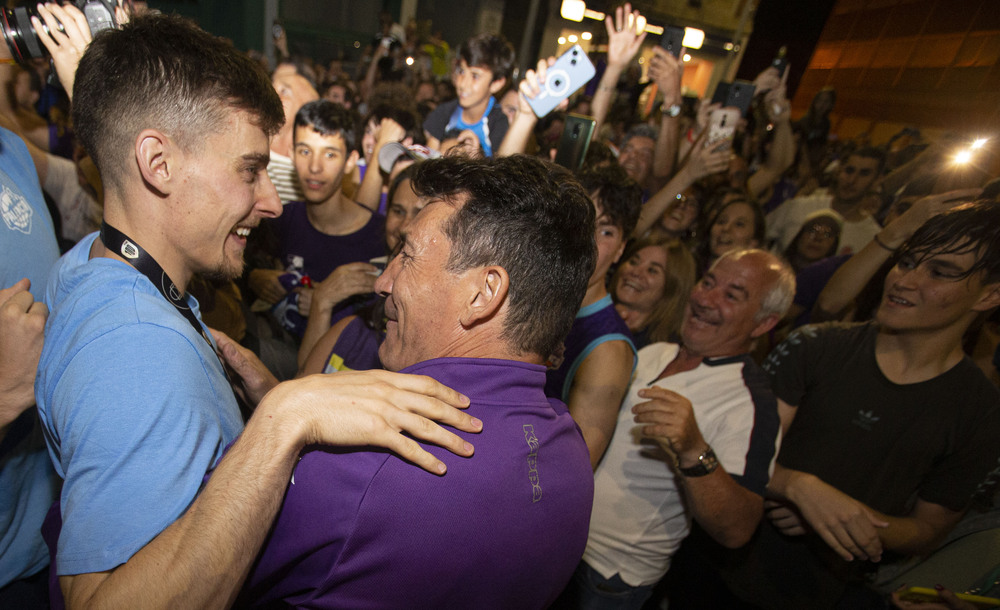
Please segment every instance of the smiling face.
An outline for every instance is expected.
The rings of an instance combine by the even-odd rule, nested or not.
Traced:
[[[490,96],[500,91],[506,82],[504,78],[493,80],[493,74],[488,68],[476,66],[469,66],[464,59],[460,59],[455,68],[452,77],[459,103],[462,108],[477,113],[484,111]]]
[[[324,135],[309,126],[295,127],[294,164],[307,202],[318,204],[324,203],[339,195],[344,174],[353,171],[357,158],[357,151],[348,152],[344,138],[338,134]]]
[[[386,296],[385,313],[387,319],[386,338],[379,350],[380,359],[387,370],[395,371],[432,358],[447,356],[461,330],[459,322],[464,305],[460,288],[464,272],[454,273],[446,269],[452,246],[443,231],[444,224],[456,213],[456,208],[448,203],[437,201],[428,204],[403,234],[401,248],[375,283],[376,292]]]
[[[883,297],[875,318],[886,328],[895,331],[931,331],[944,329],[956,324],[967,325],[974,314],[995,305],[990,298],[995,297],[997,285],[984,285],[980,272],[963,277],[977,260],[975,252],[967,252],[962,254],[940,254],[927,256],[921,260],[911,254],[905,254],[890,271],[885,280]]]
[[[748,202],[737,202],[729,205],[721,211],[710,229],[709,238],[710,251],[714,257],[718,257],[730,251],[755,247],[759,245],[755,236],[756,231],[754,210]]]
[[[756,317],[761,308],[763,297],[773,284],[776,275],[768,267],[770,255],[759,251],[721,258],[694,287],[686,309],[681,328],[682,344],[693,354],[705,357],[725,357],[747,352],[752,344],[752,339],[768,331],[777,322],[770,317],[758,322]]]
[[[651,312],[659,300],[663,298],[666,284],[666,273],[668,261],[666,250],[658,246],[650,246],[640,250],[623,263],[613,290],[616,302],[626,305],[630,308],[645,313]]]
[[[641,185],[645,185],[651,173],[655,147],[655,139],[643,136],[632,136],[622,149],[619,156],[619,163],[624,168],[631,178]]]
[[[266,172],[269,155],[269,138],[243,111],[232,111],[216,133],[204,137],[197,147],[180,153],[179,169],[184,175],[176,192],[178,204],[173,211],[172,234],[170,240],[181,266],[176,281],[194,272],[231,279],[243,272],[243,253],[250,230],[258,226],[262,218],[272,218],[281,215],[281,205],[277,193]]]

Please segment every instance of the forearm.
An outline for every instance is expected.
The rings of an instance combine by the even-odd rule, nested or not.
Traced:
[[[824,287],[816,301],[813,312],[813,321],[820,321],[834,319],[847,307],[852,303],[879,269],[891,256],[892,252],[873,240],[840,266]],[[891,248],[897,248],[906,240],[894,236],[887,228],[878,234],[878,239]]]
[[[610,65],[608,65],[603,73],[598,85],[596,93],[593,97],[591,106],[594,116],[595,124],[594,133],[598,135],[614,101],[614,97],[617,89],[617,83],[623,68]]]
[[[653,195],[643,206],[633,236],[640,237],[647,232],[669,208],[681,193],[697,180],[686,166],[672,177],[669,182]]]
[[[685,489],[685,493],[692,516],[711,537],[727,548],[737,548],[747,543],[755,531],[763,515],[763,498],[738,484],[721,466],[710,474],[700,477],[686,477],[679,475]]]
[[[331,320],[332,308],[323,306],[319,303],[314,303],[315,310],[310,313],[307,324],[297,356],[297,365],[299,370],[303,370],[306,362],[313,349],[324,335],[331,329]]]
[[[794,141],[790,125],[787,118],[775,122],[775,135],[764,165],[748,179],[748,189],[754,197],[759,197],[762,192],[779,180],[781,176],[791,165],[794,161]]]
[[[509,127],[497,152],[497,156],[507,156],[524,153],[532,135],[534,127],[537,123],[537,119],[533,113],[524,113],[519,111],[513,122]]]
[[[93,608],[115,607],[174,608],[226,607],[232,604],[268,532],[279,507],[301,447],[298,432],[263,402],[242,435],[222,460],[204,489],[184,515],[122,565],[111,572],[60,578],[68,608],[82,607]]]
[[[908,555],[922,555],[934,550],[944,534],[935,530],[931,525],[910,517],[894,517],[873,511],[880,518],[889,523],[889,526],[878,531],[879,537],[885,549]]]
[[[673,175],[677,155],[679,126],[680,121],[679,117],[671,117],[663,114],[654,152],[653,172],[655,177],[665,180]],[[665,101],[663,105],[667,106],[674,102]]]
[[[383,182],[378,162],[378,151],[381,147],[376,147],[376,154],[372,154],[372,165],[368,166],[362,181],[355,196],[355,200],[370,210],[374,211],[378,209],[381,201]]]

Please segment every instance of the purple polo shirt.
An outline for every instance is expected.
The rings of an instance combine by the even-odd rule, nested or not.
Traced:
[[[587,449],[578,428],[562,403],[544,397],[545,368],[520,362],[488,359],[436,359],[411,366],[401,372],[427,375],[471,397],[468,412],[484,421],[482,434],[457,433],[476,445],[475,456],[463,459],[435,446],[424,446],[449,466],[444,477],[434,476],[388,453],[371,450],[316,449],[305,454],[297,466],[276,523],[239,599],[241,605],[264,605],[278,601],[317,608],[543,608],[565,587],[585,548],[593,497],[593,478]]]

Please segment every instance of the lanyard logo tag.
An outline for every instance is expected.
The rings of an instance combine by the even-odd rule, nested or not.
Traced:
[[[139,256],[139,250],[137,246],[129,240],[125,240],[122,244],[120,249],[121,253],[125,258],[130,259],[137,259]]]

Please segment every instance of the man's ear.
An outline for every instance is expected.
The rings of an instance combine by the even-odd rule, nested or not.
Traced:
[[[489,90],[491,95],[495,95],[505,87],[507,81],[506,77],[502,77],[491,82]]]
[[[465,328],[469,328],[477,323],[492,318],[504,304],[509,288],[510,279],[505,269],[495,265],[470,271],[471,297],[459,321]]]
[[[176,178],[177,150],[176,143],[160,131],[153,129],[146,129],[137,136],[135,144],[135,158],[139,172],[146,184],[162,195],[170,192],[172,186],[171,179]]]
[[[978,312],[984,312],[1000,306],[1000,283],[989,284],[983,287],[982,292],[979,299],[972,309]]]
[[[756,338],[765,334],[774,328],[780,321],[781,317],[776,314],[770,314],[758,323],[751,333],[751,338]]]

